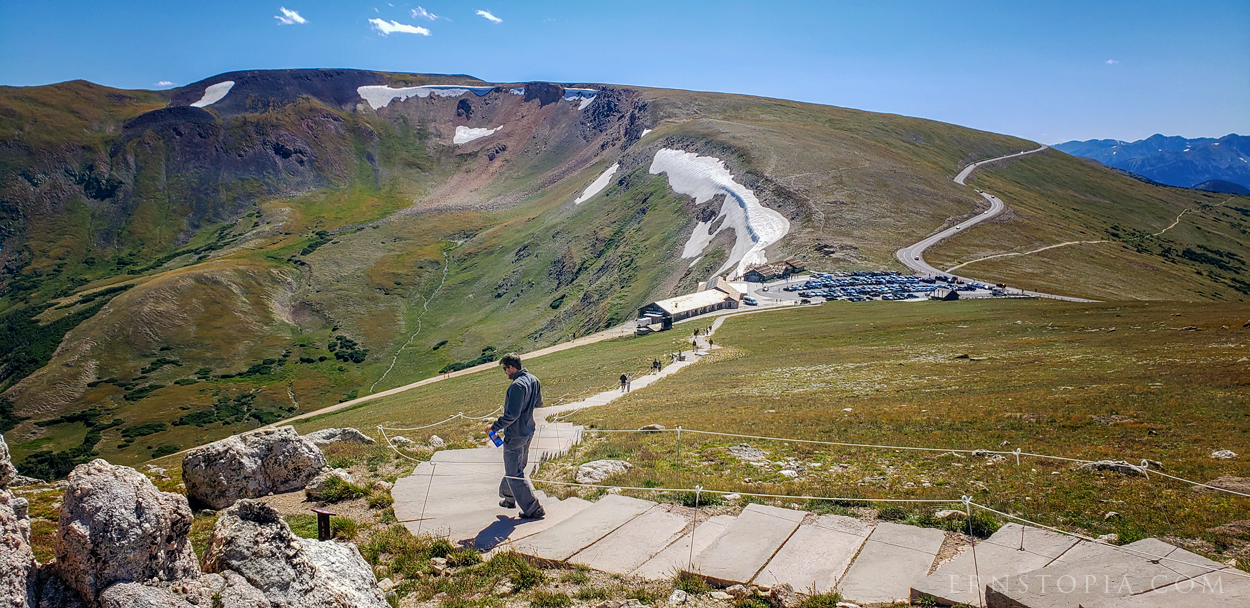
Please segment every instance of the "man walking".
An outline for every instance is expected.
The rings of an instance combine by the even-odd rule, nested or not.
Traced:
[[[528,463],[528,450],[535,431],[534,408],[542,406],[541,386],[538,379],[523,368],[519,355],[510,353],[501,358],[500,363],[511,384],[507,390],[502,415],[491,425],[490,430],[503,435],[503,451],[505,474],[499,486],[500,506],[506,508],[521,508],[520,517],[526,519],[540,519],[546,514],[534,495],[533,490],[525,476],[525,470]]]
[[[622,393],[627,392],[628,378],[627,374],[622,374],[619,379],[620,383],[620,389]]]

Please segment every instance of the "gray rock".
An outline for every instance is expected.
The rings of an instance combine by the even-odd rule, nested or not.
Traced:
[[[348,471],[340,468],[336,469],[325,470],[314,478],[305,488],[306,495],[311,499],[320,501],[325,499],[324,493],[327,487],[327,482],[332,478],[336,478],[351,484],[355,484],[355,481]]]
[[[200,577],[198,564],[187,537],[194,519],[185,496],[160,491],[141,473],[128,467],[112,465],[100,458],[87,464],[79,465],[70,475],[56,537],[57,575],[87,601],[94,601],[99,593],[116,583],[143,581],[183,581]]]
[[[403,436],[396,436],[389,439],[394,446],[399,447],[409,446],[415,443],[414,441]]]
[[[1086,472],[1101,471],[1109,471],[1123,474],[1131,476],[1139,476],[1144,474],[1144,470],[1140,467],[1123,461],[1102,460],[1104,461],[1088,462],[1078,465],[1077,470]]]
[[[1212,453],[1211,458],[1225,460],[1232,459],[1237,457],[1236,453],[1229,450],[1219,450]]]
[[[99,595],[98,601],[101,608],[190,608],[191,604],[175,593],[165,588],[152,586],[147,586],[137,583],[120,583],[111,586]]]
[[[769,590],[769,603],[775,608],[796,608],[801,602],[803,597],[794,590],[789,584],[784,583],[773,587]]]
[[[967,516],[966,512],[957,510],[940,510],[934,513],[934,518],[942,520],[963,519]]]
[[[171,583],[121,583],[113,585],[99,595],[100,608],[190,608],[194,607],[207,608],[216,605],[232,608],[272,608],[272,604],[261,592],[250,585],[236,573],[228,572],[223,575],[207,573],[198,579]]]
[[[39,608],[88,608],[88,604],[79,597],[77,593],[62,580],[56,576],[52,576],[43,583],[38,604]],[[44,574],[41,570],[41,580]]]
[[[728,448],[729,453],[733,456],[741,460],[748,461],[760,461],[767,458],[767,452],[750,446],[744,443]]]
[[[686,592],[680,589],[675,589],[670,595],[667,602],[668,606],[677,606],[686,603],[688,596]]]
[[[252,586],[240,575],[234,572],[228,571],[221,575],[225,582],[225,588],[218,592],[224,606],[232,608],[270,608],[272,604],[261,591]],[[210,574],[205,576],[218,576]]]
[[[629,462],[618,460],[597,460],[580,465],[576,471],[575,481],[580,484],[597,484],[613,476],[627,472],[634,467]]]
[[[436,435],[432,435],[428,441],[428,446],[431,448],[438,449],[445,448],[446,444],[443,439]]]
[[[0,435],[0,489],[7,488],[14,480],[18,476],[17,472],[12,463],[8,446],[4,439],[3,435]]]
[[[205,555],[205,571],[224,574],[230,572],[240,575],[249,584],[262,592],[275,608],[328,608],[344,606],[359,606],[369,608],[389,608],[373,572],[354,545],[328,541],[324,542],[296,537],[275,509],[259,501],[242,500],[221,512]]]
[[[0,606],[18,608],[32,608],[36,602],[37,577],[36,564],[29,542],[29,522],[27,518],[17,516],[15,502],[22,499],[15,499],[11,493],[0,489]]]
[[[666,427],[664,425],[656,424],[649,424],[639,428],[638,430],[644,432],[657,432],[666,430]]]
[[[14,478],[10,483],[10,487],[25,487],[30,486],[43,485],[48,483],[46,480],[30,477],[18,474]]]
[[[260,430],[230,437],[189,451],[183,459],[183,475],[187,496],[193,504],[220,510],[243,498],[252,498],[301,490],[326,468],[326,459],[318,447],[309,439],[298,435],[292,426]]]
[[[319,447],[324,447],[333,443],[340,442],[353,442],[367,444],[374,444],[375,440],[362,432],[354,428],[329,428],[307,434],[304,437],[310,440]]]

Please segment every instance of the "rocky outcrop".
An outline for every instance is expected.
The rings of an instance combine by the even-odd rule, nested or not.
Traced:
[[[372,570],[353,545],[329,541],[323,542],[296,537],[274,508],[258,501],[241,500],[221,513],[204,558],[205,571],[227,575],[236,574],[265,595],[275,608],[327,608],[343,606],[357,606],[369,608],[388,608]]]
[[[340,442],[353,442],[367,444],[374,444],[375,440],[362,432],[354,428],[328,428],[304,435],[310,440],[319,447],[324,447],[333,443]]]
[[[305,487],[305,491],[308,498],[319,501],[327,499],[326,492],[330,479],[338,479],[350,484],[355,484],[355,481],[348,471],[341,469],[335,469],[325,470],[316,477]]]
[[[231,608],[272,608],[273,604],[261,592],[250,585],[239,575],[230,572],[223,574],[206,574],[195,580],[146,585],[135,583],[121,583],[112,586],[99,595],[100,608],[208,608],[212,606],[221,606]]]
[[[266,429],[238,435],[197,448],[188,452],[183,461],[183,477],[188,497],[193,504],[220,510],[240,499],[301,490],[326,468],[326,459],[313,440],[298,435],[292,426]]]
[[[620,460],[600,460],[581,464],[576,471],[575,481],[580,484],[597,484],[613,476],[627,472],[634,467],[631,463]]]
[[[29,521],[25,514],[25,500],[16,498],[7,490],[0,490],[0,606],[16,608],[34,608],[36,597],[36,563],[29,542]]]
[[[94,601],[104,590],[117,583],[144,581],[180,581],[199,578],[200,572],[188,538],[193,518],[186,498],[177,494],[161,492],[142,474],[128,467],[111,465],[101,458],[73,469],[62,506],[56,541],[56,572],[61,579],[88,601]]]
[[[18,476],[17,472],[12,463],[10,453],[7,444],[1,434],[0,437],[0,489],[8,487]]]

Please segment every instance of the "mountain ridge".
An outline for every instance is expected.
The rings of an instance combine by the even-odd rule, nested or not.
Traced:
[[[1055,148],[1070,154],[1096,160],[1108,166],[1128,171],[1171,186],[1191,188],[1208,181],[1219,180],[1250,187],[1250,138],[1232,133],[1219,138],[1188,138],[1158,134],[1133,142],[1106,139],[1100,140],[1072,141],[1056,144]]]
[[[773,99],[624,86],[465,82],[461,77],[334,70],[233,72],[168,92],[121,91],[81,82],[30,89],[0,88],[0,320],[41,345],[0,361],[0,370],[36,370],[0,380],[0,397],[12,402],[16,456],[37,455],[53,472],[96,452],[121,462],[140,462],[163,446],[183,447],[402,384],[509,350],[528,351],[623,323],[648,301],[690,291],[730,259],[740,235],[725,229],[722,193],[700,204],[671,185],[672,173],[651,173],[658,152],[671,149],[718,163],[739,185],[790,223],[789,233],[765,251],[769,259],[800,255],[816,270],[898,270],[894,250],[981,211],[980,196],[950,180],[967,163],[1037,147],[1033,142],[926,120]],[[1236,280],[1249,251],[1225,238],[1243,225],[1239,202],[1217,208],[1227,196],[1150,186],[1054,152],[979,172],[972,183],[1008,189],[1010,212],[936,249],[933,258],[974,256],[1065,240],[1107,238],[1110,253],[1063,263],[1057,292],[1103,297],[1238,299],[1246,293]],[[1020,257],[986,270],[986,277],[1033,287],[1049,280],[1032,272],[1038,258]],[[1188,209],[1212,209],[1185,216],[1207,228],[1154,235]],[[680,257],[698,225],[711,237],[698,257]],[[610,166],[620,166],[602,190],[577,205],[579,195]],[[387,103],[373,107],[358,88],[390,86]],[[225,95],[194,109],[211,87],[234,81]],[[1144,281],[1125,274],[1139,266],[1153,269]]]

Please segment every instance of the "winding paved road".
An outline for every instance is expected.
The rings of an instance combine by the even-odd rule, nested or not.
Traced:
[[[928,264],[923,257],[924,251],[931,246],[965,231],[975,225],[995,217],[1005,209],[1004,202],[991,194],[978,190],[978,193],[990,203],[989,209],[974,217],[959,223],[952,227],[934,234],[914,244],[896,251],[895,257],[904,265],[915,272],[929,276],[950,276],[967,281],[985,282],[943,271]],[[999,161],[1027,156],[1047,150],[1048,146],[1044,145],[1036,149],[980,161],[967,166],[953,179],[957,184],[966,185],[966,180],[978,167]],[[1049,298],[1077,302],[1092,302],[1093,300],[1022,290],[1010,290],[1013,294],[1017,292],[1021,295]]]

